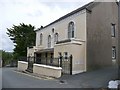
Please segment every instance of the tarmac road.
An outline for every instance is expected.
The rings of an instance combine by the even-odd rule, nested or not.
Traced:
[[[66,88],[71,87],[73,87],[67,84],[67,85],[60,84],[59,80],[53,79],[46,79],[46,80],[41,78],[37,78],[27,75],[23,73],[17,72],[16,73],[15,68],[3,68],[2,73],[2,77],[3,75],[2,79],[3,83],[2,84],[2,88],[61,88],[68,87]]]
[[[25,73],[16,72],[15,69],[17,68],[3,68],[2,71],[2,88],[106,88],[108,84],[109,81],[118,78],[118,70],[115,68],[109,67],[111,68],[107,68],[93,71],[88,72],[75,75],[63,75],[61,78],[57,79],[50,79],[36,78],[32,76],[24,74]],[[64,81],[64,83],[60,83],[60,80]]]

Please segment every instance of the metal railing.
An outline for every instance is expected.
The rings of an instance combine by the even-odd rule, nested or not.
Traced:
[[[70,56],[66,58],[67,57],[61,57],[63,56],[56,58],[52,58],[46,59],[48,58],[42,59],[39,57],[22,57],[18,60],[28,62],[28,69],[32,71],[33,67],[34,62],[35,63],[38,64],[42,64],[51,66],[62,67],[62,73],[71,74],[72,74],[72,55]]]
[[[36,57],[35,63],[38,64],[42,64],[46,65],[55,66],[59,67],[61,65],[59,63],[60,59],[58,58],[52,58],[46,59],[42,59],[38,57]]]

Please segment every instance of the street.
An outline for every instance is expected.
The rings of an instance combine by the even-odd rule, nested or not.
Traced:
[[[15,72],[16,68],[3,68],[2,73],[2,88],[106,88],[108,84],[108,81],[111,80],[118,78],[118,70],[115,68],[107,68],[94,71],[92,71],[85,73],[74,75],[63,75],[61,78],[57,79],[48,79],[36,78],[32,76],[24,74],[25,73],[21,73],[16,71]],[[65,81],[63,83],[59,82],[61,81]]]
[[[60,84],[59,80],[54,79],[52,80],[51,80],[47,79],[49,80],[40,79],[30,76],[26,75],[22,73],[18,73],[14,71],[16,69],[12,68],[3,68],[2,73],[3,78],[2,79],[3,82],[2,87],[5,88],[59,88],[57,87],[61,88],[64,87],[62,88],[67,87],[72,87],[68,85],[66,85]]]

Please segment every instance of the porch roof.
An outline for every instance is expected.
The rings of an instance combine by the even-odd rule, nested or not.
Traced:
[[[40,53],[53,52],[54,50],[54,48],[47,48],[49,49],[44,49],[38,50],[34,53]]]

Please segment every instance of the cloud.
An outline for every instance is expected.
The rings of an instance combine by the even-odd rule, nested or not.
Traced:
[[[2,35],[2,49],[4,50],[8,50],[6,51],[10,52],[14,49],[14,45],[11,40],[8,39],[7,35]]]
[[[2,49],[6,50],[7,51],[13,51],[14,45],[7,35],[6,34],[7,31],[6,28],[11,28],[13,24],[18,25],[20,23],[31,24],[38,28],[42,25],[44,26],[50,23],[55,20],[77,8],[90,1],[92,0],[84,0],[84,2],[79,2],[82,0],[73,0],[75,1],[68,0],[70,1],[64,0],[59,0],[61,1],[55,0],[0,0],[0,10],[2,13],[0,15],[0,30],[2,41],[1,39],[2,45]],[[1,50],[1,46],[0,44],[0,48]]]

